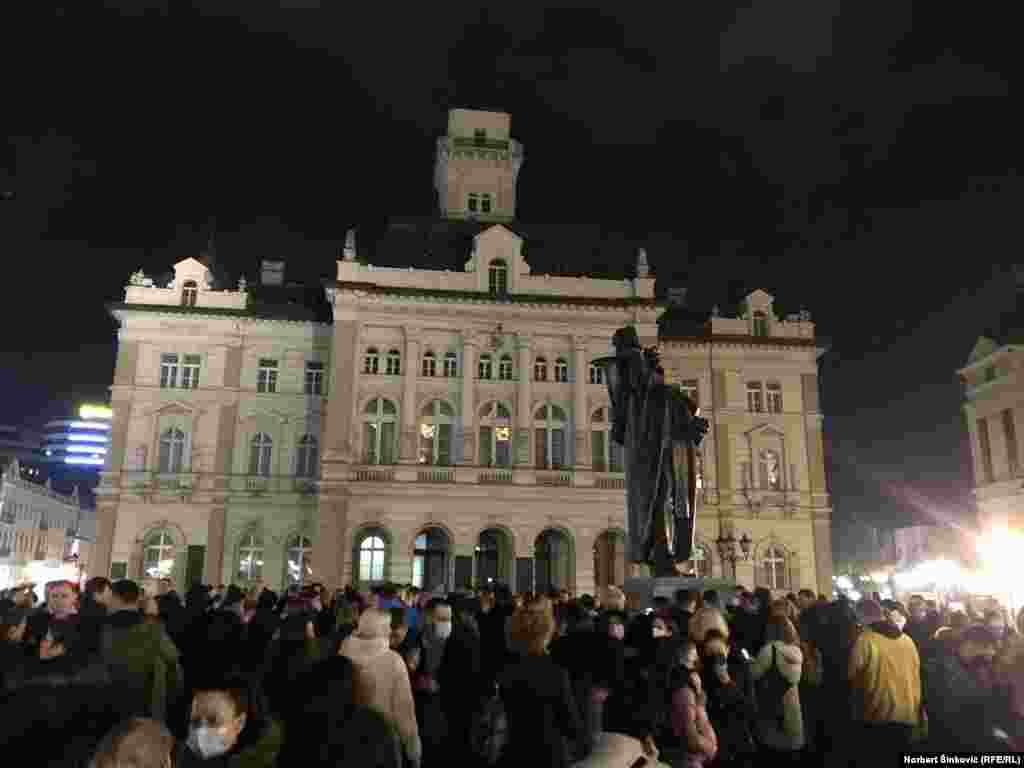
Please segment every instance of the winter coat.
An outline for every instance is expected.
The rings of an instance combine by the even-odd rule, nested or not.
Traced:
[[[422,748],[417,723],[415,706],[407,667],[401,656],[388,647],[388,638],[364,638],[357,635],[351,635],[342,642],[340,654],[352,660],[355,672],[355,700],[357,705],[371,708],[390,718],[399,733],[405,754],[414,763],[419,762],[422,756]]]
[[[999,696],[994,688],[981,684],[977,677],[964,667],[956,655],[939,657],[928,663],[927,685],[925,699],[929,719],[930,749],[938,751],[994,751],[991,741],[992,725],[999,721],[1004,697]]]
[[[874,723],[899,723],[917,727],[920,721],[922,709],[922,693],[920,660],[916,646],[912,639],[890,622],[880,622],[867,627],[857,638],[850,653],[849,678],[854,694],[851,698],[853,705],[852,716],[855,721]]]
[[[755,734],[760,744],[771,749],[781,751],[793,751],[803,749],[805,742],[803,720],[799,690],[799,685],[802,673],[803,655],[799,646],[785,644],[780,641],[774,641],[763,646],[757,657],[751,665],[751,676],[756,684],[771,669],[774,649],[774,662],[782,676],[791,686],[783,696],[783,719],[781,724],[777,718],[768,716],[766,712],[759,712],[756,722]]]
[[[177,649],[160,624],[146,622],[138,611],[117,611],[109,617],[101,639],[101,655],[109,668],[113,681],[130,705],[132,714],[167,721],[169,709],[183,693],[183,674]]]

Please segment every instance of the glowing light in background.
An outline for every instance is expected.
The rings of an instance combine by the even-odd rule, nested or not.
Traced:
[[[70,453],[79,453],[102,454],[106,454],[106,448],[96,446],[74,445],[69,445],[66,450]]]
[[[78,433],[68,435],[68,440],[75,442],[80,442],[99,443],[104,444],[108,442],[108,438],[104,436],[98,435],[76,434]]]
[[[112,428],[109,424],[97,422],[79,421],[72,421],[69,426],[72,428],[81,429],[94,429],[102,431],[108,431]]]
[[[844,576],[840,576],[835,578],[837,589],[842,590],[853,590],[853,583],[848,577]]]
[[[105,463],[103,458],[69,456],[64,459],[64,463],[75,465],[84,465],[101,466]]]
[[[89,405],[84,405],[80,407],[79,414],[80,418],[84,420],[95,419],[103,419],[108,420],[112,419],[113,412],[111,408],[105,406]]]

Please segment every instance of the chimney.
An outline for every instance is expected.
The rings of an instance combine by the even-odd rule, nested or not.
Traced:
[[[285,262],[281,260],[263,260],[261,266],[261,284],[265,286],[283,286],[284,282],[284,270]]]
[[[673,287],[668,289],[667,297],[670,305],[675,306],[684,306],[687,292],[687,287]]]

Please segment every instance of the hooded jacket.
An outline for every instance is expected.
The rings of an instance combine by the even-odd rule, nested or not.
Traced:
[[[878,723],[897,723],[914,726],[920,725],[922,697],[920,658],[915,643],[890,621],[873,623],[857,636],[850,654],[849,679],[852,687],[853,719],[861,722]]]
[[[418,763],[422,755],[422,747],[417,724],[415,706],[407,668],[401,656],[389,648],[387,637],[367,638],[354,634],[347,637],[341,644],[340,654],[352,660],[355,671],[355,698],[357,705],[366,706],[390,718],[398,731],[406,756],[414,763]]]
[[[783,721],[780,725],[777,719],[759,715],[756,725],[756,732],[759,743],[771,749],[789,751],[802,749],[804,745],[804,730],[799,688],[802,673],[803,653],[798,646],[785,644],[779,640],[764,645],[751,666],[751,674],[755,682],[771,670],[774,648],[774,662],[781,675],[791,686],[785,694],[783,701]]]

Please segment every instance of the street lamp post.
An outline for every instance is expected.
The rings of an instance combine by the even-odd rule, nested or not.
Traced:
[[[727,534],[720,534],[716,544],[719,556],[723,563],[728,562],[735,578],[735,569],[737,561],[745,561],[750,560],[752,540],[745,531],[738,541],[730,530]]]

